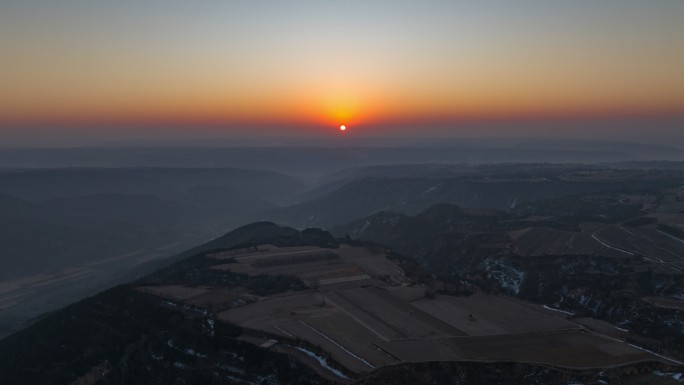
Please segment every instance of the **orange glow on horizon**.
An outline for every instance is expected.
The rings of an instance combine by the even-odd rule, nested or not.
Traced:
[[[192,135],[199,126],[230,135],[234,132],[299,134],[335,132],[343,122],[355,134],[373,133],[399,126],[418,135],[429,132],[429,125],[452,126],[472,122],[514,122],[523,120],[684,116],[684,51],[676,48],[684,44],[684,2],[663,1],[578,4],[574,2],[502,2],[497,6],[468,2],[402,2],[391,10],[372,2],[281,2],[206,2],[200,7],[173,1],[161,12],[157,7],[129,2],[68,3],[25,0],[3,8],[0,25],[0,44],[3,48],[3,70],[0,75],[0,134],[26,126],[76,126],[83,131],[103,127],[102,132],[178,129]]]
[[[29,113],[10,111],[4,112],[0,106],[0,127],[52,125],[96,126],[129,126],[133,127],[156,126],[211,126],[228,130],[234,127],[267,126],[288,129],[299,127],[311,129],[329,127],[331,123],[336,123],[341,132],[344,125],[348,131],[349,125],[371,127],[395,125],[413,125],[417,127],[422,125],[475,122],[599,119],[642,117],[684,117],[684,108],[677,106],[666,108],[648,108],[641,106],[618,106],[611,108],[593,107],[575,108],[556,106],[537,108],[481,106],[457,109],[436,109],[429,110],[407,104],[392,106],[369,105],[368,111],[359,109],[353,113],[350,109],[342,108],[327,110],[305,107],[314,103],[293,104],[268,111],[261,109],[250,110],[246,108],[239,114],[222,107],[220,103],[206,103],[203,107],[195,109],[185,108],[175,103],[168,106],[157,106],[153,108],[123,108],[112,110],[94,107],[90,108],[54,110]]]

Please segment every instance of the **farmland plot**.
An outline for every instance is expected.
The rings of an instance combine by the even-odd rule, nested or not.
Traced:
[[[279,324],[279,327],[288,333],[295,336],[323,349],[331,355],[333,359],[352,371],[357,373],[362,372],[369,372],[376,367],[366,359],[353,352],[346,346],[342,345],[326,334],[312,326],[306,321],[301,320],[299,321],[293,321]]]
[[[378,349],[373,342],[378,341],[378,336],[362,325],[344,313],[340,313],[330,317],[313,318],[304,322],[325,334],[338,343],[359,356],[364,358],[371,364],[376,367],[392,364],[401,362]]]
[[[557,366],[579,368],[604,367],[646,360],[653,356],[619,341],[598,336],[582,330],[571,330],[558,332],[511,334],[499,336],[455,337],[436,339],[424,339],[419,341],[399,340],[378,343],[382,348],[406,361],[415,362],[452,360],[456,359],[469,360],[535,362],[552,364]]]
[[[661,233],[654,229],[650,229],[626,228],[614,226],[603,229],[595,233],[596,237],[616,248],[623,250],[634,255],[642,256],[646,260],[652,263],[680,271],[684,271],[684,243],[679,242],[676,238],[668,237],[667,234]]]
[[[343,246],[334,251],[343,259],[359,267],[367,274],[374,277],[388,276],[396,282],[400,283],[405,281],[405,273],[394,263],[381,254],[370,253],[367,249],[354,247],[347,247]]]
[[[469,297],[439,296],[435,299],[420,299],[412,304],[437,318],[447,322],[471,336],[494,335],[574,328],[578,326],[566,320],[535,309],[535,305],[524,304],[511,298],[481,294],[477,294]]]
[[[592,255],[601,253],[606,251],[606,247],[591,237],[589,233],[564,231],[548,228],[531,228],[521,231],[515,232],[511,234],[514,239],[515,249],[518,254],[524,256],[565,255]]]
[[[360,319],[364,319],[367,324],[378,331],[387,339],[410,338],[424,338],[449,335],[450,332],[460,332],[449,325],[435,319],[409,304],[398,300],[390,302],[389,298],[395,299],[388,294],[383,295],[382,289],[372,288],[358,288],[335,292],[332,299],[339,305],[343,307]]]
[[[330,314],[333,309],[319,306],[321,303],[321,297],[312,292],[304,292],[283,296],[279,296],[263,299],[249,305],[225,311],[218,314],[219,319],[223,319],[236,324],[247,326],[265,320],[267,321],[272,320],[274,324],[284,320],[300,319]]]
[[[236,263],[219,264],[213,269],[224,270],[256,276],[263,274],[275,274],[296,276],[311,286],[319,286],[351,282],[356,282],[345,287],[357,287],[361,285],[360,281],[367,280],[374,276],[381,277],[394,277],[395,281],[404,277],[403,272],[394,264],[381,255],[374,255],[363,248],[343,247],[333,250],[314,247],[289,247],[279,248],[268,245],[254,248],[247,252],[237,253],[222,252],[212,255],[218,259],[234,259]]]
[[[226,289],[174,285],[142,288],[153,294],[200,306],[202,301],[249,299],[216,314],[217,318],[269,335],[268,339],[282,339],[285,343],[271,348],[287,350],[292,339],[299,339],[324,350],[335,361],[355,373],[369,372],[378,367],[404,362],[442,360],[494,360],[531,361],[570,367],[609,365],[656,358],[621,342],[588,332],[581,326],[537,306],[503,296],[478,294],[468,297],[456,297],[440,295],[432,299],[425,298],[425,287],[406,285],[407,278],[394,262],[365,248],[344,246],[337,249],[324,249],[312,247],[279,248],[265,245],[236,252],[220,252],[214,256],[220,260],[234,260],[218,267],[251,274],[290,274],[298,276],[310,286],[309,290],[282,293],[264,297],[250,296],[242,288]],[[541,232],[534,229],[537,237],[545,236],[552,240],[549,245],[534,246],[559,254],[569,248],[580,248],[572,242],[587,241],[588,233]],[[562,236],[554,240],[548,234]],[[261,338],[254,343],[264,343]],[[575,238],[580,233],[584,238]]]

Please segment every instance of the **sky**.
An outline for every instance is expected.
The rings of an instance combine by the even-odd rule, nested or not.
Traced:
[[[597,0],[364,1],[92,0],[0,0],[0,46],[3,64],[0,73],[0,143],[79,143],[85,141],[247,136],[295,136],[338,135],[341,123],[349,128],[343,135],[390,136],[601,136],[684,141],[684,0]]]

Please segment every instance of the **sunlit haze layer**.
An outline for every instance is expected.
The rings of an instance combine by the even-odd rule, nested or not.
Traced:
[[[5,144],[46,144],[195,138],[349,136],[551,136],[627,138],[681,143],[684,126],[684,2],[668,0],[486,1],[194,1],[166,0],[76,1],[21,0],[0,2],[0,45],[3,65],[0,74],[0,141]]]

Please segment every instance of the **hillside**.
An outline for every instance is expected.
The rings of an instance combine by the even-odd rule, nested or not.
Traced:
[[[245,226],[209,243],[188,251],[186,257],[134,283],[111,289],[46,316],[25,330],[0,341],[0,382],[7,385],[33,383],[50,384],[144,384],[155,383],[200,384],[328,384],[332,383],[385,384],[395,383],[448,384],[457,376],[459,384],[478,384],[505,381],[509,384],[621,383],[643,379],[665,384],[682,369],[674,363],[587,328],[560,313],[503,296],[482,293],[470,295],[424,294],[438,283],[427,278],[411,260],[387,254],[381,246],[345,244],[321,230],[309,229],[301,232],[265,222]],[[453,211],[469,222],[480,216]],[[534,361],[538,364],[514,363],[510,361]]]
[[[528,204],[593,193],[621,193],[655,191],[678,186],[684,183],[684,173],[674,170],[621,170],[590,166],[547,164],[498,164],[475,166],[438,166],[432,165],[375,167],[368,169],[357,170],[308,194],[308,200],[284,208],[276,209],[266,214],[269,219],[301,228],[314,226],[327,228],[352,221],[380,211],[392,211],[410,214],[415,214],[435,204],[448,203],[467,208],[482,208],[504,210],[512,210]]]
[[[504,292],[521,299],[530,300],[577,317],[592,317],[607,321],[620,331],[616,336],[629,339],[679,358],[684,358],[684,326],[681,300],[684,293],[684,242],[672,229],[677,225],[665,224],[673,219],[660,211],[671,208],[667,198],[647,211],[633,210],[649,200],[644,196],[631,205],[620,199],[599,194],[590,194],[581,199],[575,198],[552,204],[548,202],[523,207],[518,211],[508,212],[466,210],[450,205],[436,205],[413,217],[385,211],[334,229],[332,233],[389,245],[395,251],[414,259],[426,270],[444,281],[444,290],[458,293],[478,286],[491,293]]]
[[[286,202],[305,188],[304,183],[298,179],[267,171],[232,169],[162,169],[150,168],[116,169],[70,168],[71,169],[0,170],[0,290],[0,337],[20,328],[26,321],[115,284],[132,280],[151,270],[147,266],[222,234],[232,228],[253,220],[261,212]]]

